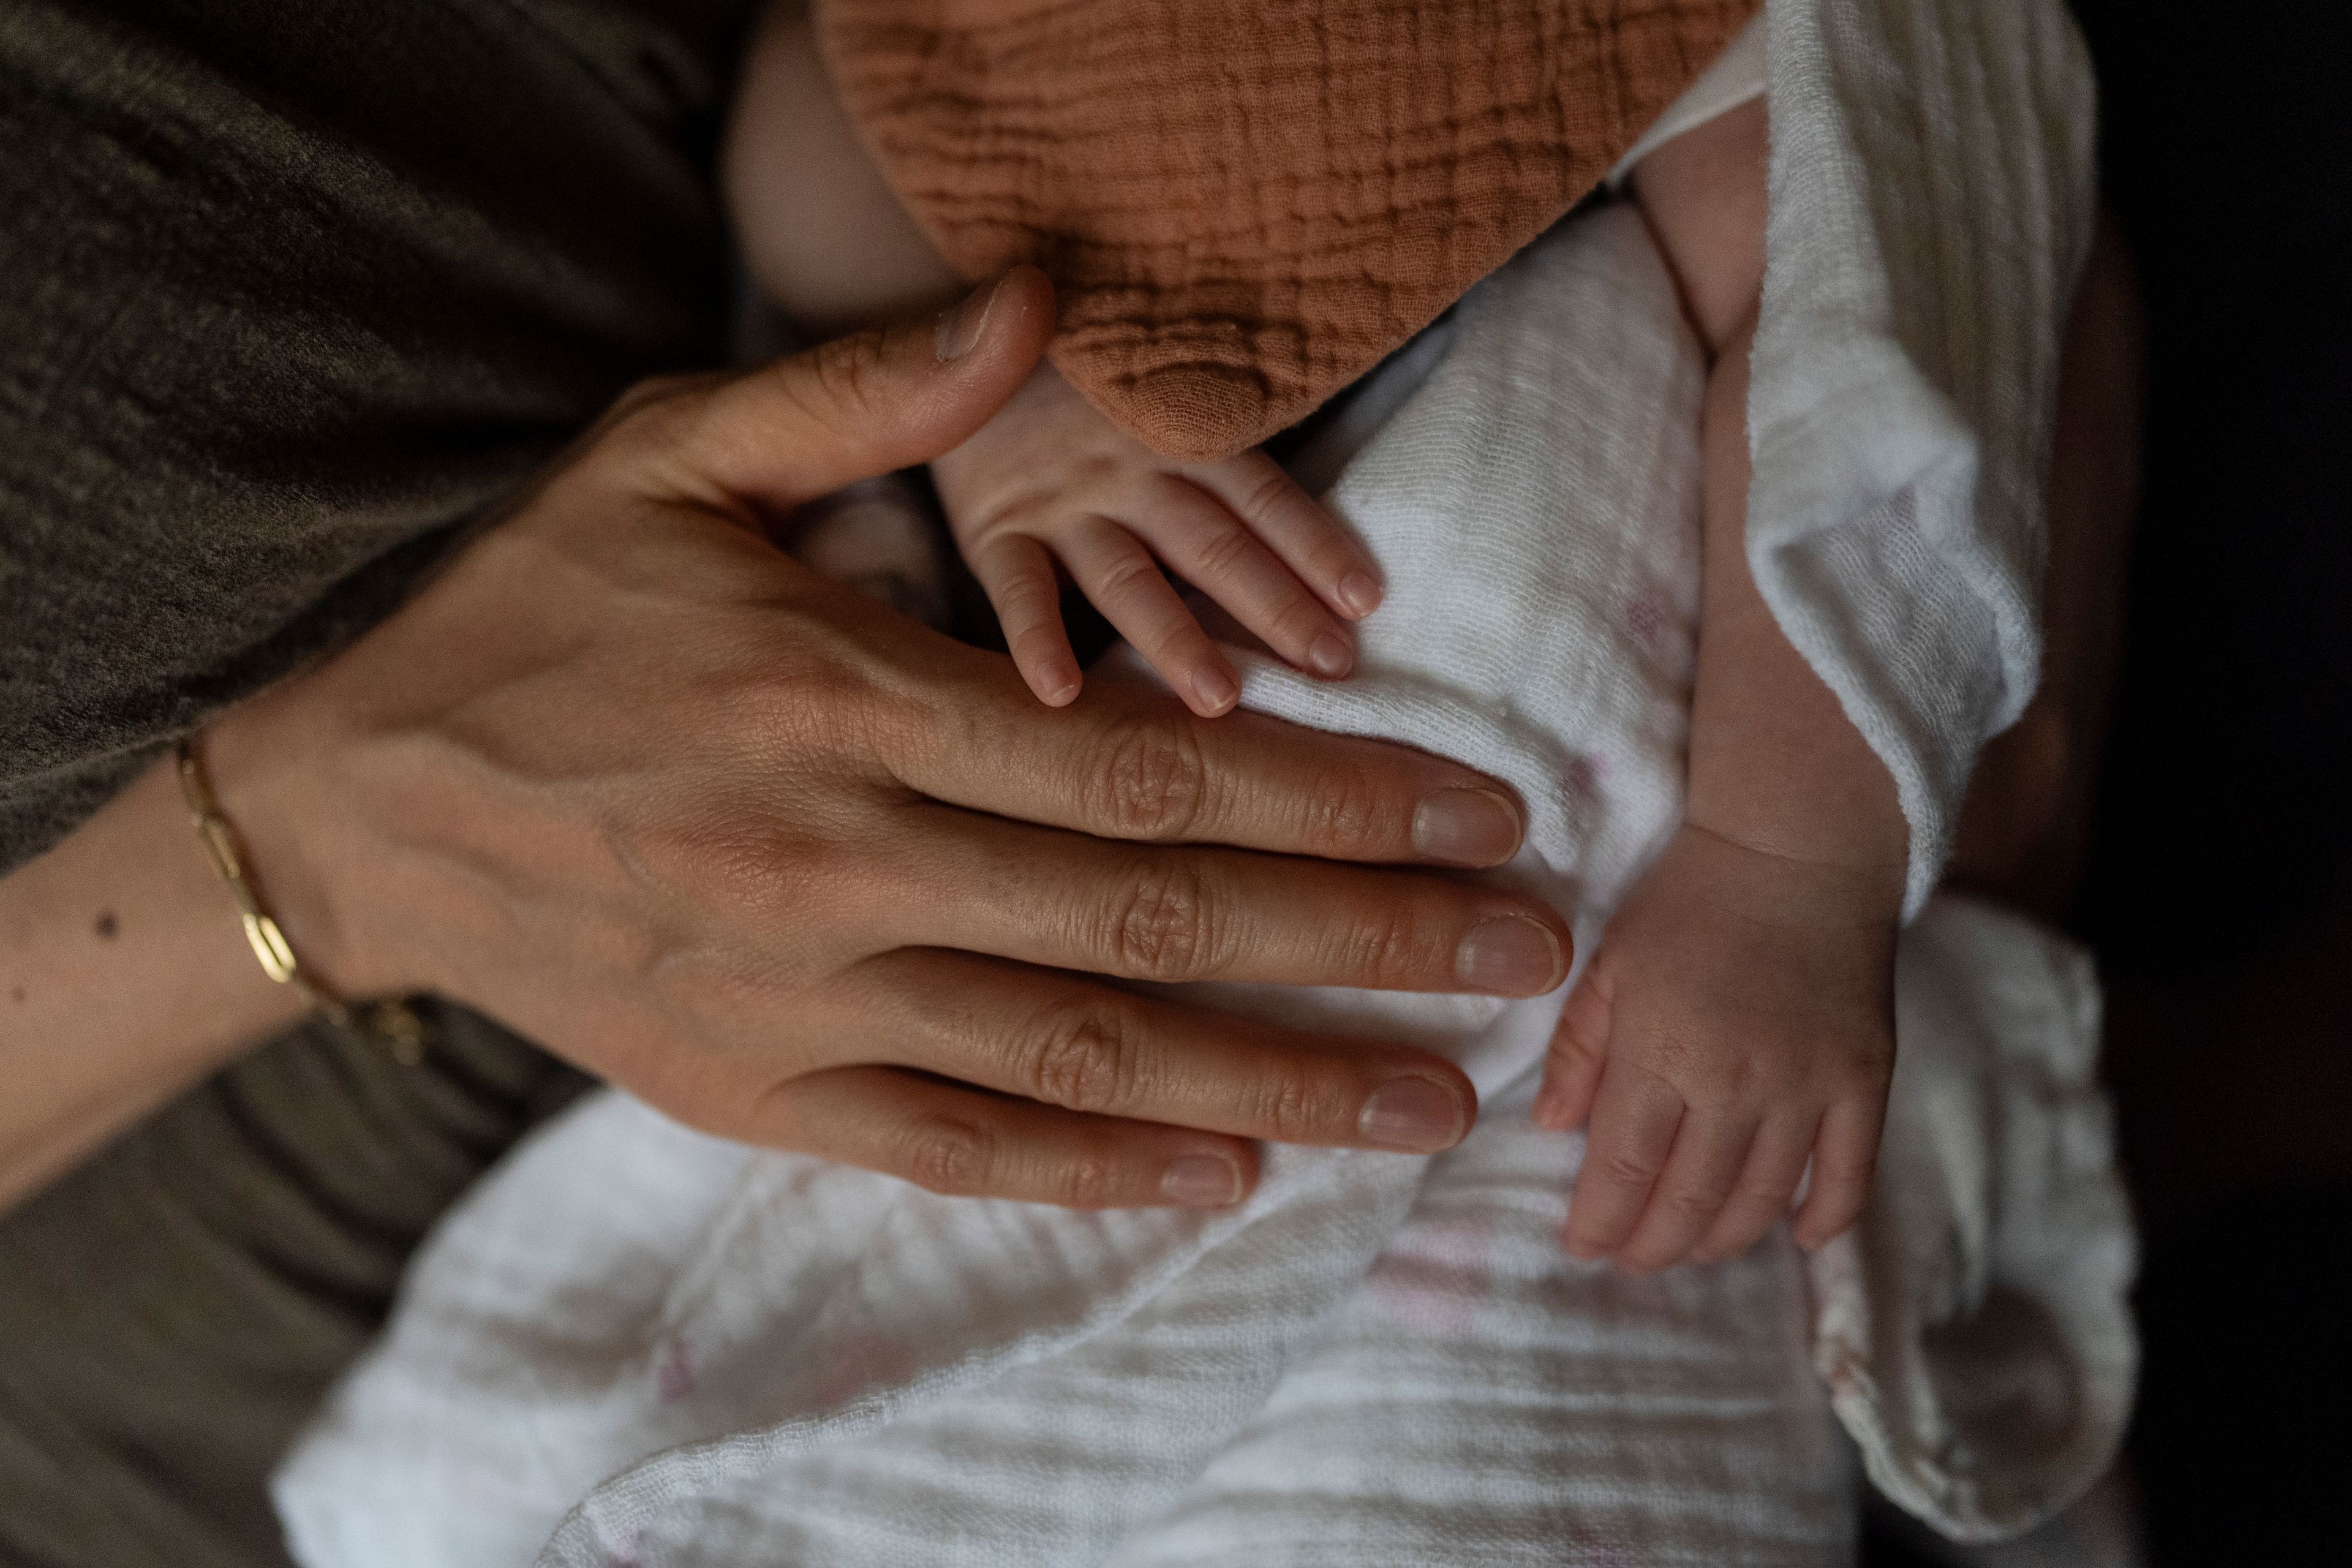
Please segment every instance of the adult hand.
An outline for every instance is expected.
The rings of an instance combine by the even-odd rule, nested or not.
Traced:
[[[1525,898],[1424,873],[1340,862],[1500,863],[1517,847],[1522,815],[1503,786],[1441,760],[1241,715],[1202,721],[1165,694],[1099,680],[1066,710],[1039,706],[1006,659],[941,638],[800,567],[764,541],[760,524],[848,481],[929,459],[974,431],[1027,377],[1051,329],[1049,286],[1024,268],[930,324],[856,337],[743,376],[667,381],[633,392],[534,491],[404,609],[345,653],[229,717],[205,741],[215,788],[303,961],[348,994],[433,991],[477,1007],[686,1121],[725,1136],[847,1160],[943,1190],[1085,1205],[1230,1203],[1255,1179],[1254,1140],[1432,1151],[1458,1141],[1475,1114],[1471,1085],[1446,1061],[1398,1045],[1298,1034],[1129,993],[1097,976],[1540,994],[1565,977],[1570,937],[1555,913]]]

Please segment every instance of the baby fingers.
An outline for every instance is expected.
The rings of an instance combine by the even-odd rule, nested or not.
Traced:
[[[1563,1132],[1582,1125],[1590,1116],[1607,1061],[1605,1044],[1610,1037],[1611,1003],[1601,981],[1590,972],[1570,994],[1551,1040],[1541,1087],[1530,1114],[1537,1126]]]
[[[1730,1118],[1721,1113],[1694,1109],[1683,1117],[1669,1157],[1634,1227],[1614,1255],[1619,1267],[1636,1274],[1664,1268],[1683,1260],[1712,1228],[1734,1188],[1757,1132],[1756,1120]]]
[[[1346,623],[1261,536],[1247,526],[1230,503],[1181,477],[1156,475],[1125,520],[1172,569],[1292,665],[1327,679],[1344,677],[1356,659],[1353,637]],[[1266,466],[1286,487],[1290,483],[1269,461]],[[1298,502],[1313,507],[1301,494]]]
[[[1350,620],[1361,619],[1378,606],[1382,595],[1376,566],[1368,553],[1329,511],[1305,493],[1273,459],[1258,450],[1222,461],[1188,468],[1186,476],[1234,514],[1293,574],[1334,611]]]
[[[1708,1262],[1743,1253],[1789,1214],[1812,1148],[1819,1119],[1806,1115],[1767,1121],[1755,1136],[1738,1178],[1710,1230],[1691,1253],[1696,1261]]]
[[[1874,1099],[1848,1099],[1833,1104],[1823,1117],[1811,1152],[1811,1173],[1807,1195],[1791,1226],[1795,1240],[1808,1250],[1819,1247],[1843,1232],[1859,1217],[1873,1177],[1885,1112],[1884,1092]]]
[[[1198,715],[1213,718],[1231,709],[1239,697],[1239,683],[1230,666],[1163,574],[1159,561],[1130,531],[1105,517],[1090,516],[1075,521],[1055,542],[1064,564],[1097,608]]]
[[[1682,1096],[1663,1079],[1617,1060],[1604,1072],[1591,1115],[1587,1151],[1573,1188],[1564,1235],[1565,1248],[1574,1257],[1588,1261],[1614,1254],[1634,1229],[1666,1164],[1685,1110]]]
[[[1080,670],[1060,614],[1058,580],[1053,559],[1042,544],[1025,534],[1000,533],[971,555],[969,564],[997,615],[1012,658],[1034,693],[1047,705],[1059,707],[1076,699],[1081,684]]]

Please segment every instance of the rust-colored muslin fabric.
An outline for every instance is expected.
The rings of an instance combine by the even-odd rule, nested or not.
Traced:
[[[818,0],[817,30],[836,86],[891,186],[950,265],[974,279],[1021,259],[1043,266],[1061,290],[1057,366],[1105,415],[1166,455],[1199,459],[1238,451],[1303,416],[1399,345],[1585,195],[1753,13],[1758,0]]]

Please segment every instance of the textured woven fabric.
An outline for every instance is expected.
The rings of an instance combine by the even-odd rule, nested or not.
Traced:
[[[1043,266],[1062,293],[1055,364],[1109,418],[1162,452],[1192,458],[1230,455],[1296,420],[1371,367],[1591,191],[1757,7],[1751,0],[818,0],[818,32],[839,91],[894,190],[950,265],[976,279],[1021,259]]]
[[[693,1134],[616,1092],[589,1101],[487,1180],[420,1256],[384,1342],[337,1394],[278,1483],[297,1557],[318,1568],[737,1568],[750,1563],[1048,1568],[1407,1568],[1568,1563],[1819,1567],[1848,1558],[1850,1516],[1823,1415],[1824,1385],[1889,1493],[1946,1530],[1979,1537],[2021,1527],[2079,1490],[2113,1455],[2129,1385],[2129,1236],[2093,1072],[2097,992],[2083,954],[2016,917],[1939,898],[1906,936],[1897,976],[1899,1054],[1887,1145],[1868,1225],[1811,1268],[1815,1383],[1806,1375],[1804,1273],[1784,1231],[1737,1259],[1634,1279],[1569,1259],[1556,1243],[1583,1141],[1532,1129],[1527,1108],[1563,994],[1520,1001],[1225,985],[1189,988],[1190,999],[1309,1028],[1421,1041],[1450,1052],[1481,1092],[1478,1127],[1438,1159],[1276,1147],[1252,1200],[1234,1211],[1085,1213],[934,1196],[884,1176]],[[1571,914],[1583,952],[1679,816],[1697,605],[1701,356],[1641,218],[1615,204],[1577,218],[1499,271],[1295,456],[1383,567],[1391,595],[1364,626],[1358,674],[1334,685],[1241,653],[1249,708],[1461,758],[1512,784],[1529,808],[1527,847],[1504,876]]]
[[[1801,1263],[1785,1234],[1726,1264],[1636,1280],[1568,1258],[1556,1242],[1582,1140],[1531,1128],[1527,1105],[1562,994],[1524,1000],[1212,984],[1188,999],[1312,1028],[1424,1041],[1458,1059],[1481,1092],[1481,1121],[1463,1146],[1439,1158],[1270,1147],[1257,1192],[1234,1210],[1077,1212],[943,1196],[808,1156],[738,1148],[678,1127],[617,1092],[597,1096],[523,1149],[453,1214],[413,1268],[389,1331],[290,1458],[277,1489],[296,1559],[314,1568],[736,1568],[748,1564],[951,1568],[1527,1568],[1551,1563],[1825,1568],[1846,1559],[1852,1521],[1824,1395],[1807,1366]],[[1697,579],[1699,352],[1641,218],[1617,205],[1564,226],[1468,296],[1424,376],[1329,492],[1391,584],[1350,681],[1333,685],[1242,655],[1252,707],[1464,758],[1511,783],[1529,805],[1528,842],[1507,877],[1559,904],[1589,950],[1604,917],[1677,819]],[[1382,378],[1423,374],[1410,355]]]

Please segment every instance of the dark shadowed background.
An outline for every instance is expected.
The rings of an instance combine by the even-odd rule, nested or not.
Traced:
[[[2144,500],[2134,552],[2122,680],[2087,877],[2069,922],[2095,946],[2109,992],[2108,1072],[2147,1244],[2139,1305],[2147,1362],[2131,1446],[2156,1568],[2352,1562],[2352,7],[2311,0],[2217,6],[2074,0],[2102,75],[2105,186],[2135,256],[2147,310],[2149,374]],[[1890,1543],[1873,1543],[1874,1564],[1909,1562]]]

